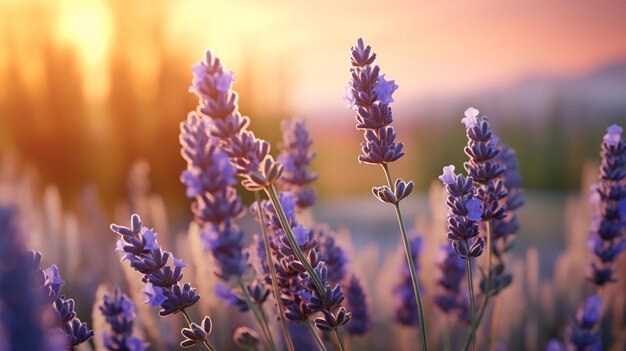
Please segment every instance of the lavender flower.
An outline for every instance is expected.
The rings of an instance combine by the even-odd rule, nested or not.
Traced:
[[[106,321],[110,326],[110,332],[101,334],[104,346],[107,350],[116,351],[146,351],[148,344],[141,339],[133,334],[134,321],[136,316],[134,303],[124,294],[117,287],[112,295],[105,294],[99,309]]]
[[[311,162],[315,156],[315,152],[309,151],[313,142],[310,138],[304,122],[300,120],[283,121],[281,125],[283,133],[283,142],[279,144],[280,154],[277,160],[284,165],[284,172],[281,181],[285,186],[286,190],[293,192],[297,200],[298,209],[303,209],[312,205],[315,200],[316,194],[314,188],[307,188],[306,186],[317,179],[317,174],[309,172],[309,167]]]
[[[38,271],[41,255],[37,253],[27,252],[23,244],[17,227],[15,209],[8,207],[0,206],[0,307],[0,348],[7,351],[30,350],[36,351],[61,350],[62,348],[49,345],[46,339],[46,328],[42,323],[46,305],[46,297],[43,290],[38,287],[38,279],[42,279]]]
[[[156,240],[157,234],[152,230],[144,227],[139,216],[135,213],[131,218],[131,228],[112,224],[111,230],[120,235],[117,245],[122,247],[122,260],[128,260],[132,268],[144,275],[142,279],[146,286],[144,290],[147,299],[153,306],[157,304],[161,307],[160,315],[165,316],[179,312],[196,303],[200,298],[190,284],[186,283],[181,287],[179,283],[183,276],[182,269],[187,266],[180,260],[176,260],[170,252],[163,252]],[[171,257],[172,265],[167,264]]]
[[[348,257],[342,248],[336,244],[335,239],[330,235],[325,235],[320,230],[317,234],[318,239],[321,243],[319,249],[323,256],[323,260],[328,268],[329,272],[329,281],[333,284],[338,284],[345,278],[347,271]]]
[[[238,327],[233,335],[233,340],[236,346],[240,349],[248,351],[254,351],[259,350],[260,344],[260,338],[259,334],[255,331],[249,328],[245,327]]]
[[[448,224],[448,231],[447,235],[448,239],[452,241],[452,246],[455,250],[462,258],[471,257],[478,257],[482,253],[484,246],[484,241],[479,235],[478,221],[482,218],[482,211],[480,207],[476,205],[477,201],[474,194],[473,178],[471,176],[465,177],[461,174],[458,175],[454,174],[455,167],[452,164],[443,168],[443,173],[439,178],[444,184],[448,193],[447,201],[446,203],[449,209],[447,218]]]
[[[379,75],[380,69],[377,65],[371,67],[377,55],[371,52],[371,47],[364,44],[363,40],[359,38],[356,46],[351,48],[351,79],[348,90],[349,102],[356,113],[357,129],[363,131],[365,140],[362,144],[362,153],[359,157],[360,162],[383,165],[397,160],[403,156],[403,143],[395,141],[397,135],[391,124],[393,120],[392,113],[389,103],[393,102],[392,94],[398,88],[393,80],[389,81],[385,80],[383,75]]]
[[[512,248],[516,233],[519,231],[519,224],[514,211],[521,207],[524,203],[523,192],[521,185],[522,180],[515,151],[507,146],[503,145],[500,149],[500,152],[496,160],[505,166],[506,170],[504,174],[504,185],[508,193],[506,200],[506,214],[504,218],[493,220],[493,253],[498,257]]]
[[[565,349],[561,343],[561,342],[555,339],[551,339],[548,344],[546,348],[546,351],[565,351]]]
[[[466,262],[456,254],[454,249],[449,245],[445,245],[440,248],[440,253],[436,263],[441,273],[440,277],[437,281],[437,287],[433,299],[438,308],[447,314],[455,314],[461,318],[469,308],[467,297],[461,291],[461,285],[466,273]]]
[[[624,229],[626,225],[621,208],[626,200],[626,188],[624,181],[626,174],[624,167],[626,163],[626,142],[621,138],[622,128],[615,124],[607,128],[607,132],[603,139],[601,155],[602,160],[599,172],[599,183],[592,188],[598,212],[592,220],[590,246],[596,258],[592,266],[592,273],[589,279],[599,286],[615,281],[613,264],[619,254],[623,251],[626,241],[623,237]]]
[[[351,322],[346,327],[349,333],[353,335],[364,335],[371,329],[373,325],[370,314],[368,310],[368,304],[366,295],[359,280],[356,275],[352,275],[348,283],[346,291],[346,297],[347,305],[352,314]]]
[[[399,303],[395,311],[395,320],[402,325],[419,325],[420,321],[417,312],[417,302],[414,293],[410,272],[408,264],[404,261],[400,274],[400,281],[394,288],[394,292],[398,299]],[[411,263],[414,265],[416,272],[419,271],[419,255],[422,248],[422,236],[414,236],[409,243],[412,256],[414,261]]]
[[[576,316],[569,340],[572,349],[578,351],[600,351],[602,348],[600,334],[597,328],[601,315],[602,300],[596,294],[588,297],[584,305],[580,307]]]

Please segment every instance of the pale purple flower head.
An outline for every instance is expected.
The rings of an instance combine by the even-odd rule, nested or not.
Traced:
[[[546,351],[565,351],[565,349],[563,345],[557,340],[554,339],[550,340],[547,346]]]
[[[293,233],[296,239],[297,244],[300,246],[305,245],[309,240],[309,230],[299,223],[298,225],[293,228]]]
[[[391,80],[387,81],[384,77],[386,75],[380,75],[374,88],[374,92],[375,92],[378,99],[382,104],[388,104],[394,101],[391,95],[397,90],[398,86],[395,82],[395,80]]]
[[[158,287],[154,287],[153,283],[148,282],[142,290],[141,292],[145,295],[146,299],[144,301],[145,305],[149,303],[152,307],[159,307],[167,299],[163,293],[162,288]]]
[[[472,128],[478,124],[478,120],[479,110],[476,109],[472,107],[471,107],[466,110],[464,114],[466,116],[460,121],[465,125],[466,129]]]
[[[142,231],[142,236],[145,241],[145,244],[144,249],[149,250],[154,250],[159,249],[159,246],[156,240],[158,235],[152,230],[144,227]]]
[[[443,174],[439,176],[439,178],[444,185],[448,185],[452,184],[456,182],[456,176],[454,172],[455,170],[455,166],[453,165],[450,165],[443,167]]]
[[[615,125],[612,125],[607,128],[607,132],[604,136],[603,138],[604,142],[608,144],[609,145],[614,146],[618,145],[621,140],[621,135],[623,132],[623,128],[620,126],[613,124]]]
[[[228,71],[218,75],[215,77],[217,90],[221,92],[226,92],[230,90],[231,86],[234,81],[234,78],[235,72],[231,71]]]
[[[597,295],[592,295],[587,298],[585,305],[581,311],[579,316],[584,323],[585,324],[595,324],[599,321],[601,314],[602,303],[602,299]]]

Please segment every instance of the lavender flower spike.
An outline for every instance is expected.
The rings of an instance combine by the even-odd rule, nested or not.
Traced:
[[[624,230],[626,223],[623,218],[622,207],[626,201],[626,186],[624,182],[626,175],[624,168],[626,164],[626,141],[621,138],[622,128],[615,124],[607,128],[607,132],[603,139],[601,155],[602,160],[599,171],[599,183],[592,187],[594,201],[598,209],[596,214],[592,220],[590,246],[596,258],[592,265],[592,272],[589,279],[599,286],[616,281],[613,264],[626,245],[626,240],[624,236]]]
[[[360,37],[356,46],[351,49],[351,61],[352,67],[350,68],[351,78],[347,94],[353,102],[352,107],[356,113],[357,129],[362,130],[366,141],[362,143],[362,153],[359,157],[359,162],[383,165],[397,160],[403,156],[403,143],[395,141],[396,133],[391,125],[393,120],[392,113],[389,103],[393,102],[392,94],[398,87],[393,80],[387,81],[384,76],[379,74],[380,69],[377,65],[372,66],[376,56],[371,50],[371,46],[366,46]]]
[[[315,189],[306,186],[318,178],[317,174],[309,172],[309,168],[310,164],[315,157],[315,153],[309,150],[313,142],[310,138],[306,127],[304,121],[300,120],[283,121],[281,125],[283,133],[283,138],[282,143],[278,145],[281,152],[277,160],[284,165],[284,172],[281,181],[285,186],[286,190],[292,191],[297,199],[297,204],[299,209],[303,209],[312,205],[315,200]]]
[[[138,337],[134,335],[133,329],[135,317],[135,307],[133,302],[117,288],[115,288],[113,295],[105,294],[102,302],[99,307],[99,309],[110,327],[110,331],[101,335],[104,346],[107,350],[116,351],[126,350],[129,351],[145,351],[149,345]]]
[[[400,275],[400,281],[394,288],[394,292],[397,297],[399,302],[395,311],[395,320],[402,325],[418,325],[423,322],[419,320],[419,317],[417,313],[417,301],[414,294],[413,289],[409,266],[406,262],[403,262]],[[421,236],[414,236],[410,241],[410,247],[412,256],[414,261],[410,264],[414,265],[415,271],[419,271],[419,255],[422,248],[423,241]]]
[[[596,329],[600,321],[601,313],[602,301],[599,296],[593,295],[588,297],[584,305],[580,307],[576,316],[569,340],[573,350],[577,350],[586,351],[584,350],[600,351],[602,348],[599,330]]]
[[[19,234],[16,218],[16,210],[9,207],[0,206],[0,307],[0,346],[3,350],[14,351],[24,350],[43,351],[59,351],[65,348],[50,346],[46,339],[46,326],[42,323],[47,301],[43,290],[37,286],[42,277],[38,271],[41,255],[26,251]]]

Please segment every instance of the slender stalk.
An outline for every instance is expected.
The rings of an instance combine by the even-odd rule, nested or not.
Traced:
[[[281,225],[298,259],[304,266],[307,272],[312,279],[320,296],[325,296],[324,287],[307,258],[305,256],[298,244],[287,219],[275,188],[273,184],[264,189],[270,198],[281,223]]]
[[[274,296],[277,304],[277,307],[286,344],[289,351],[295,351],[287,324],[279,289],[277,283],[276,269],[273,261],[269,243],[269,235],[265,223],[264,217],[261,212],[260,205],[260,196],[259,192],[255,192],[255,196],[257,203],[259,206],[259,219],[260,217],[261,230],[263,237],[267,263],[269,267],[270,273]]]
[[[421,329],[422,345],[424,351],[428,350],[426,329],[425,324],[424,312],[420,289],[419,283],[415,269],[414,262],[411,251],[399,203],[395,203],[394,206],[403,242],[406,257],[412,281],[415,298],[418,304],[419,324]],[[393,193],[395,190],[387,164],[383,164],[382,166],[389,186]]]
[[[263,319],[257,310],[256,306],[253,302],[250,296],[248,291],[242,281],[239,281],[239,285],[241,289],[246,303],[248,307],[253,314],[259,325],[264,336],[264,340],[268,349],[275,351],[277,350],[270,332],[268,327],[263,321]]]
[[[475,330],[476,332],[475,313],[475,309],[474,294],[471,264],[469,254],[466,258],[466,265],[468,284],[469,291],[470,297],[470,307],[471,325],[469,341],[472,345],[472,349],[475,351],[476,349]],[[469,245],[467,241],[464,241],[467,247],[467,251],[469,252]],[[468,350],[469,342],[466,346],[465,350]]]
[[[483,318],[490,299],[490,289],[492,265],[492,229],[491,220],[486,221],[486,237],[487,241],[486,245],[487,249],[487,267],[488,265],[487,279],[485,287],[485,299],[481,308],[474,330],[477,330]],[[469,349],[469,344],[474,341],[473,338],[475,338],[475,333],[472,333],[465,346],[465,350]]]
[[[316,341],[317,344],[320,351],[327,351],[327,350],[323,342],[320,338],[318,334],[315,330],[311,321],[306,321],[305,324],[307,324],[308,328],[310,332],[313,336]]]
[[[339,345],[341,351],[345,351],[346,350],[344,345],[342,337],[340,331],[339,333],[339,328],[336,327],[335,329],[334,327],[334,331],[338,341]]]
[[[491,350],[491,346],[495,342],[495,338],[497,330],[497,327],[499,323],[499,318],[502,301],[502,297],[503,296],[499,295],[495,297],[495,301],[493,310],[493,314],[491,322],[490,331],[490,335],[489,340],[488,349]]]
[[[182,313],[189,327],[191,328],[192,322],[191,318],[189,316],[185,310],[186,309],[181,309],[181,313]],[[211,344],[208,340],[208,339],[203,341],[203,345],[209,350],[211,351],[215,351],[216,350],[212,344]]]

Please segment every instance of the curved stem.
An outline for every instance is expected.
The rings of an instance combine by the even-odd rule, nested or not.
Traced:
[[[264,340],[268,349],[276,351],[277,350],[268,327],[263,321],[263,319],[257,310],[256,306],[253,302],[250,296],[248,291],[242,281],[240,279],[239,284],[243,294],[244,299],[248,307],[253,314],[259,325],[264,336]]]
[[[406,257],[411,277],[415,299],[417,303],[419,318],[420,322],[422,346],[424,351],[428,350],[425,322],[423,305],[421,295],[419,283],[417,276],[408,238],[405,227],[399,203],[395,203],[394,206],[403,242]],[[382,165],[389,186],[392,192],[395,191],[389,170],[386,164]]]
[[[290,244],[298,259],[304,266],[307,272],[313,281],[320,296],[325,296],[324,287],[310,263],[300,248],[293,233],[280,202],[280,200],[273,184],[270,184],[265,190],[269,197],[279,218],[282,227],[290,243]]]
[[[485,286],[485,298],[483,303],[475,325],[473,330],[477,330],[483,318],[490,299],[490,286],[492,278],[491,276],[492,268],[492,236],[492,230],[491,220],[486,221],[486,237],[487,241],[486,245],[487,249],[487,266],[488,270],[487,274],[487,278]],[[470,333],[470,337],[466,343],[465,350],[469,348],[470,343],[475,342],[472,338],[475,338],[475,332],[471,334]]]
[[[495,338],[497,330],[497,327],[499,323],[499,317],[502,300],[502,297],[503,296],[499,295],[495,297],[495,301],[493,310],[493,314],[491,322],[490,333],[488,348],[490,350],[491,350],[491,346],[495,342]]]
[[[466,346],[465,350],[467,350],[470,342],[472,345],[472,349],[475,351],[476,349],[475,330],[476,332],[475,313],[475,309],[474,294],[471,264],[469,255],[466,255],[466,265],[468,284],[469,291],[470,297],[470,308],[471,324],[469,342]],[[467,252],[469,253],[469,245],[467,241],[465,241],[467,248]]]
[[[345,351],[346,350],[345,348],[341,334],[339,331],[339,328],[335,327],[337,328],[334,328],[334,331],[338,340],[339,346],[341,351]]]
[[[274,296],[277,304],[277,307],[286,344],[289,351],[294,351],[294,348],[287,324],[284,309],[280,295],[280,291],[277,284],[276,268],[273,261],[269,243],[269,235],[266,228],[265,221],[260,208],[260,196],[259,192],[255,192],[255,196],[259,209],[259,215],[265,250],[267,263],[269,267],[270,274]]]
[[[323,342],[320,338],[318,334],[315,330],[313,326],[313,322],[307,320],[305,323],[307,326],[310,332],[313,336],[316,341],[317,344],[320,351],[327,351],[327,350]]]
[[[187,313],[184,308],[182,309],[181,310],[181,314],[182,313],[189,327],[190,329],[193,322]],[[209,339],[205,339],[203,342],[203,344],[207,349],[211,351],[215,351],[216,350],[212,344],[207,340]]]

